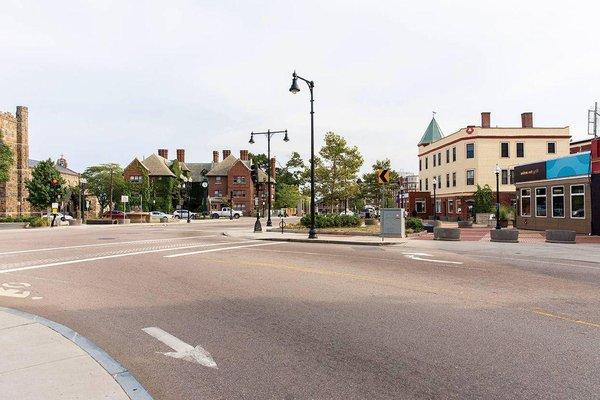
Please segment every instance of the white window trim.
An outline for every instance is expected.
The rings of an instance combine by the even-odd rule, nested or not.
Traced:
[[[547,199],[547,188],[545,187],[537,187],[539,188],[534,188],[535,194],[535,214],[536,218],[547,218],[548,210],[547,204],[548,206]],[[538,197],[541,198],[543,198],[542,197],[546,199],[546,215],[538,215]],[[537,195],[537,189],[545,189],[546,191],[546,195],[542,196],[541,195]]]
[[[520,202],[520,216],[523,217],[531,217],[531,188],[521,188],[519,192]],[[524,214],[523,211],[523,198],[529,198],[530,200],[530,213],[528,214]],[[523,190],[529,190],[530,195],[528,196],[523,196]]]
[[[510,158],[510,142],[500,142],[500,158]],[[508,155],[507,156],[503,156],[502,153],[502,145],[504,144],[508,145],[507,146]]]
[[[566,207],[565,201],[565,197],[564,186],[552,186],[551,189],[551,194],[552,218],[563,219],[564,219],[566,214],[565,205]],[[562,196],[563,198],[563,216],[554,216],[554,197],[560,197]],[[556,195],[552,192],[554,188],[560,188],[564,189],[562,195]]]
[[[419,199],[415,200],[415,211],[417,212],[417,203],[423,204],[423,211],[418,213],[426,213],[427,211],[427,205],[426,207],[427,202],[423,199]]]
[[[570,217],[571,219],[575,219],[582,220],[586,218],[585,201],[586,192],[585,188],[585,184],[572,184],[574,185],[570,185],[569,189],[570,189],[569,197],[570,201]],[[584,217],[574,217],[572,216],[573,212],[573,204],[572,200],[574,195],[573,196],[572,188],[575,186],[582,186],[583,188],[583,193],[581,194],[575,194],[575,196],[581,196],[583,197]]]
[[[442,212],[442,200],[438,199],[436,199],[435,205],[435,209],[437,214],[441,214]]]
[[[472,168],[470,168],[465,170],[465,186],[476,186],[477,179],[476,178],[476,170]],[[467,172],[469,171],[473,171],[473,184],[468,184]]]
[[[476,147],[475,142],[467,142],[469,143],[465,143],[465,159],[475,159],[476,157],[477,151]],[[473,157],[471,158],[468,157],[468,152],[467,148],[469,144],[472,144],[473,146]]]
[[[454,201],[452,200],[448,200],[447,203],[448,213],[454,214]]]

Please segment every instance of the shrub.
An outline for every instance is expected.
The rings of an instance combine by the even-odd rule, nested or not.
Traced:
[[[18,217],[12,217],[8,216],[6,217],[0,217],[0,223],[25,222],[30,222],[37,217],[22,217],[24,216]]]
[[[360,217],[352,215],[322,214],[317,214],[315,217],[315,222],[316,228],[343,227],[357,227],[361,225]],[[307,214],[302,217],[300,221],[301,225],[309,228],[311,220],[310,215]]]
[[[409,217],[411,218],[408,218],[406,223],[406,227],[414,232],[419,232],[423,230],[423,224],[421,219],[413,217]]]
[[[33,217],[29,223],[30,228],[31,227],[46,227],[50,226],[50,220],[46,218],[38,217]]]

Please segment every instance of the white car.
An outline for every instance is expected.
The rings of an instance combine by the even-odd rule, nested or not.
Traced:
[[[340,212],[340,215],[346,215],[353,216],[356,214],[352,211],[350,210],[347,210]]]
[[[171,216],[161,211],[151,211],[150,214],[150,218],[153,219],[157,219],[161,222],[168,222],[168,220],[172,218]]]
[[[193,212],[191,212],[187,210],[176,210],[173,214],[173,218],[176,219],[187,219],[188,217],[188,213],[191,214],[189,215],[190,219],[196,219],[197,214]]]
[[[56,220],[62,220],[64,221],[73,220],[73,217],[70,215],[66,215],[62,213],[57,213],[56,216]],[[45,214],[41,217],[44,218],[49,219],[51,222],[54,217],[54,214]]]

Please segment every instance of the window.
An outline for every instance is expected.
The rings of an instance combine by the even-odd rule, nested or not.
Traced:
[[[242,203],[243,204],[236,204],[234,205],[234,209],[238,211],[245,211],[246,207],[246,204]]]
[[[425,191],[426,191],[430,190],[428,188],[428,178],[426,178],[425,181]]]
[[[467,143],[466,146],[466,157],[467,159],[474,158],[475,151],[474,144],[475,143]]]
[[[473,170],[467,170],[466,173],[466,184],[469,185],[474,185],[475,183],[475,171]]]
[[[425,169],[428,169],[428,157],[425,157]]]
[[[423,170],[422,169],[422,159],[419,159],[419,171]]]
[[[216,178],[215,176],[215,180],[216,184],[220,184],[222,180],[222,177],[221,176],[217,176]]]
[[[452,150],[452,161],[455,162],[456,160],[456,147],[453,147]]]
[[[524,156],[524,143],[522,142],[517,142],[516,145],[516,154],[518,158],[523,158]]]
[[[448,200],[448,213],[454,213],[454,201],[452,200]]]
[[[564,187],[552,187],[552,218],[564,218]]]
[[[246,182],[246,177],[244,176],[235,176],[233,182],[235,184],[245,184]]]
[[[521,189],[521,216],[528,217],[532,216],[531,215],[531,189],[527,188],[523,188],[525,189]]]
[[[453,172],[452,175],[452,186],[455,187],[456,187],[456,172]]]
[[[446,149],[446,163],[450,163],[450,149]]]
[[[510,184],[514,184],[514,170],[511,169],[509,172],[509,182]]]
[[[214,192],[214,196],[217,197],[221,197],[222,195],[221,191],[219,190],[215,190]]]
[[[423,180],[419,179],[419,191],[422,191],[422,181]]]
[[[502,158],[508,158],[509,156],[509,143],[507,142],[504,142],[500,143],[500,154]]]
[[[437,163],[437,158],[435,154],[433,156],[433,167],[436,167]]]
[[[449,188],[450,186],[450,174],[446,174],[446,187]]]
[[[236,197],[246,197],[246,193],[245,190],[234,190],[233,192],[233,196]]]
[[[536,208],[536,217],[546,217],[547,212],[546,189],[547,188],[536,188],[535,190]]]
[[[130,182],[142,182],[143,178],[142,176],[138,175],[133,175],[131,176],[130,177]]]
[[[508,170],[504,169],[502,169],[501,172],[501,184],[504,185],[508,184]]]
[[[570,187],[571,191],[571,218],[580,219],[585,218],[585,190],[584,185],[573,185]]]
[[[438,153],[437,157],[438,159],[438,166],[441,166],[441,153],[442,152]]]
[[[547,145],[547,153],[550,154],[555,154],[556,152],[556,142],[548,142]]]
[[[419,199],[415,201],[415,211],[418,213],[426,213],[426,204],[425,200]]]
[[[441,200],[436,200],[435,206],[436,212],[437,213],[442,213],[442,204]]]

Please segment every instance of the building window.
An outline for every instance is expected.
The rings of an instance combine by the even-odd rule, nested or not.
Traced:
[[[450,174],[446,174],[446,187],[449,188],[450,186]]]
[[[564,213],[564,187],[560,186],[561,187],[552,187],[552,218],[564,218],[565,214]]]
[[[220,184],[222,180],[222,177],[221,176],[217,176],[216,178],[215,176],[215,182],[216,184]]]
[[[531,215],[531,189],[527,188],[523,188],[525,189],[521,189],[521,216],[526,217],[530,217]]]
[[[547,209],[546,188],[537,188],[535,189],[536,211],[536,217],[546,217],[547,211]]]
[[[466,146],[466,158],[469,159],[474,158],[475,152],[474,143],[467,143]]]
[[[441,200],[437,199],[435,205],[436,213],[441,214],[442,212],[442,204]]]
[[[453,172],[452,175],[452,186],[455,187],[456,187],[456,172]]]
[[[509,182],[511,185],[514,184],[514,170],[511,169],[509,172]]]
[[[436,167],[437,163],[437,158],[435,154],[433,154],[433,167]]]
[[[419,199],[415,201],[415,211],[418,213],[426,213],[426,204],[425,200]]]
[[[234,209],[238,211],[245,211],[246,207],[246,204],[242,203],[243,204],[236,204],[234,205]]]
[[[219,190],[215,190],[214,193],[214,197],[221,197],[222,195],[221,191]]]
[[[422,181],[423,180],[419,179],[419,191],[422,191]]]
[[[500,145],[501,149],[500,154],[502,158],[508,158],[509,156],[509,143],[507,142],[504,142],[500,143]]]
[[[234,190],[233,192],[233,196],[236,197],[246,197],[246,193],[245,190]]]
[[[502,169],[501,172],[501,184],[504,185],[508,184],[508,170],[504,169]]]
[[[419,171],[423,170],[422,169],[422,159],[419,159]]]
[[[452,150],[452,161],[455,162],[456,160],[456,147],[453,147]]]
[[[524,143],[522,142],[517,142],[516,145],[516,156],[519,158],[523,158],[524,156]]]
[[[454,204],[453,200],[448,200],[448,213],[454,213]]]
[[[550,154],[555,154],[556,152],[556,142],[548,142],[547,145],[547,153]]]
[[[143,178],[142,176],[138,175],[133,175],[131,176],[130,177],[130,182],[135,182],[137,183],[142,182]]]
[[[585,218],[585,190],[584,185],[573,185],[570,187],[571,193],[571,218],[577,219],[581,219]]]
[[[428,169],[428,157],[425,157],[425,169]]]
[[[442,152],[438,153],[437,157],[438,159],[438,166],[441,166],[441,153]]]
[[[474,185],[475,183],[475,170],[467,170],[466,173],[466,183],[469,187],[469,185]]]
[[[425,191],[426,191],[430,190],[428,188],[428,178],[426,178],[425,181]]]
[[[446,163],[450,163],[450,149],[446,149]]]
[[[235,176],[233,182],[235,184],[245,184],[246,182],[246,177],[244,176]]]

